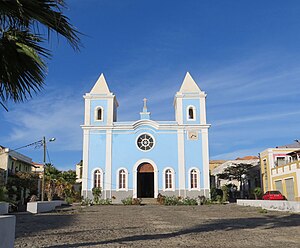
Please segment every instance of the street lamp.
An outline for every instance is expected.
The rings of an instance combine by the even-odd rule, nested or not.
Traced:
[[[44,201],[44,197],[45,181],[45,172],[46,156],[46,139],[44,135],[42,142],[43,148],[43,173],[42,184],[42,188],[41,201]],[[56,140],[56,138],[53,138],[49,139],[49,142],[52,142]]]

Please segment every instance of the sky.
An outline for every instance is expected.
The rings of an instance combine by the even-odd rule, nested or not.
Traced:
[[[68,0],[68,8],[63,12],[69,17],[72,24],[82,33],[81,40],[83,45],[80,52],[76,52],[61,38],[53,34],[52,39],[47,45],[53,52],[52,60],[47,60],[48,72],[45,88],[31,99],[23,103],[6,102],[9,112],[0,108],[0,145],[14,149],[39,140],[44,136],[48,139],[55,137],[56,141],[47,143],[48,153],[47,160],[62,170],[75,169],[75,164],[82,160],[82,129],[84,110],[83,95],[90,91],[100,74],[104,73],[110,89],[116,96],[119,102],[118,121],[133,121],[138,119],[143,106],[143,97],[148,99],[148,109],[153,120],[175,120],[173,102],[175,94],[179,89],[186,72],[189,71],[201,89],[207,93],[207,121],[211,126],[209,133],[210,159],[232,159],[248,155],[255,155],[267,148],[293,143],[295,139],[300,139],[299,127],[300,121],[300,1],[260,0],[242,1],[234,0],[183,0]],[[43,162],[43,149],[32,146],[17,151],[30,157],[36,162]]]

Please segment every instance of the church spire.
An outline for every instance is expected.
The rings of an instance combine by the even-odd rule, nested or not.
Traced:
[[[179,92],[182,93],[200,93],[201,91],[199,87],[196,83],[192,77],[189,72],[187,72],[184,79],[180,89]]]
[[[102,73],[93,87],[90,93],[93,94],[109,94],[111,93],[109,89],[105,78],[103,73]]]

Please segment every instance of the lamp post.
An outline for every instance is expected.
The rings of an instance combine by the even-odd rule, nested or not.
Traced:
[[[45,173],[46,157],[46,140],[45,135],[42,140],[43,150],[43,171],[42,186],[41,201],[44,201],[44,197],[45,181]],[[56,140],[56,138],[53,138],[49,139],[49,142],[52,142]]]

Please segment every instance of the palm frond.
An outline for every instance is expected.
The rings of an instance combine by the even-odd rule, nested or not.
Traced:
[[[47,71],[47,67],[42,58],[43,57],[47,58],[51,55],[48,50],[38,45],[43,40],[37,35],[32,34],[25,30],[23,31],[10,29],[10,30],[4,32],[0,40],[0,99],[4,101],[11,99],[16,102],[24,101],[26,99],[43,88],[44,80]]]
[[[61,0],[0,0],[0,21],[2,22],[1,26],[9,26],[15,28],[18,26],[21,27],[26,27],[32,31],[36,28],[41,24],[48,29],[48,39],[50,38],[50,34],[53,30],[65,38],[66,38],[70,45],[77,51],[81,45],[79,37],[78,38],[79,32],[70,23],[68,18],[62,13],[62,8],[65,8],[65,2]]]

